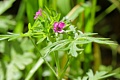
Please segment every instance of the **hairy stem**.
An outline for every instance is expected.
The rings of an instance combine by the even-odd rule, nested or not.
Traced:
[[[70,64],[72,59],[70,55],[67,61],[63,70],[60,76],[59,80],[62,80],[63,76],[64,76],[65,72]]]
[[[51,70],[58,79],[58,76],[52,67],[48,62],[49,61],[44,60],[46,59],[44,58],[39,50],[39,49],[35,43],[34,42],[31,36],[29,36],[29,37],[33,44],[35,48],[40,54],[41,58],[43,59],[46,64]]]
[[[55,57],[55,60],[57,69],[58,79],[60,75],[60,68],[59,61],[59,57],[58,53],[54,53]]]

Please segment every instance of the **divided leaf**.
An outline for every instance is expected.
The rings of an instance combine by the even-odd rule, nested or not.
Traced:
[[[79,48],[78,49],[76,42],[72,42],[70,45],[69,43],[70,49],[68,54],[70,54],[74,57],[77,57],[78,56],[78,52],[76,51],[80,51],[79,52],[84,50]]]
[[[12,57],[12,64],[13,62],[15,66],[16,65],[20,70],[24,70],[26,65],[30,64],[33,60],[34,56],[35,57],[33,54],[29,53],[24,53],[23,55],[17,54],[13,54]]]
[[[98,71],[94,74],[92,70],[90,69],[87,73],[87,77],[85,74],[85,77],[84,75],[82,79],[80,75],[77,79],[73,79],[76,80],[99,80],[110,77],[111,76],[115,75],[115,73],[109,73],[105,71],[99,71],[98,73]]]
[[[109,73],[105,71],[101,71],[99,72],[97,71],[94,75],[92,70],[90,70],[87,74],[89,78],[87,79],[90,80],[98,80],[109,77],[115,75],[115,73]]]
[[[6,80],[19,80],[21,78],[22,74],[18,68],[12,63],[10,63],[7,67],[7,68],[6,72],[7,70],[6,75]]]
[[[54,51],[61,50],[71,41],[67,39],[63,40],[62,40],[52,43],[51,43],[40,51],[45,54],[45,56],[49,54],[49,53]]]

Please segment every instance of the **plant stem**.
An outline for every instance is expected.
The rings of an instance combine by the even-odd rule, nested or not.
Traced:
[[[59,57],[58,53],[54,53],[55,57],[56,66],[57,66],[58,77],[59,79],[60,73],[60,68],[59,61]]]
[[[94,49],[94,55],[93,55],[95,60],[94,63],[93,68],[95,73],[97,70],[98,70],[101,64],[101,57],[100,46],[98,44],[94,43],[93,45],[94,45],[93,51]]]
[[[94,21],[95,19],[96,7],[97,0],[92,0],[91,3],[92,1],[92,5],[90,11],[92,12],[88,14],[91,14],[90,19],[87,21],[85,29],[85,32],[93,32]]]
[[[64,75],[66,70],[71,62],[72,58],[71,60],[71,56],[70,55],[68,59],[62,72],[59,79],[60,80],[62,79]]]
[[[90,31],[93,32],[94,21],[95,19],[96,7],[97,0],[93,0],[92,3],[91,16],[91,26],[90,26],[92,30]]]
[[[45,61],[41,58],[39,58],[39,59],[32,69],[30,70],[26,78],[24,79],[26,80],[30,80],[30,79],[36,71],[44,62]]]
[[[44,0],[38,0],[39,6],[39,8],[43,8],[44,2]]]
[[[58,78],[58,76],[54,70],[48,62],[49,61],[44,60],[46,59],[44,58],[39,50],[39,49],[36,45],[30,35],[29,37],[37,51],[39,52],[41,57],[44,61],[48,67],[49,67],[56,77]]]
[[[105,16],[111,12],[115,9],[116,9],[116,6],[113,4],[111,5],[104,11],[97,17],[96,18],[94,25],[95,24],[96,24],[105,17]]]

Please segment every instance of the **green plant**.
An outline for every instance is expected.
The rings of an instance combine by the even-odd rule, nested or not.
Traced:
[[[80,54],[82,54],[83,49],[84,50],[83,46],[86,44],[93,42],[104,44],[115,44],[111,41],[110,41],[106,38],[101,38],[91,37],[96,34],[94,33],[83,33],[72,25],[67,19],[63,19],[60,21],[60,16],[61,15],[56,12],[51,10],[50,11],[47,7],[44,11],[43,9],[42,12],[37,12],[36,15],[35,21],[33,25],[31,26],[30,22],[28,25],[28,32],[24,33],[18,34],[13,33],[9,35],[1,35],[1,40],[8,39],[8,41],[9,41],[22,37],[29,37],[29,38],[37,51],[39,54],[40,58],[36,64],[37,65],[38,63],[39,67],[44,61],[46,64],[51,70],[54,74],[58,80],[60,80],[63,78],[68,67],[71,63],[72,60]],[[23,60],[24,56],[23,54],[23,58],[20,58],[20,61],[22,60],[23,62],[18,62],[17,60],[17,64],[15,61],[14,65],[15,65],[20,69],[24,69],[24,68],[23,64],[30,64],[29,59],[27,60],[26,56]],[[67,55],[67,61],[64,66],[63,69],[61,69],[59,57],[60,51]],[[51,66],[49,62],[45,58],[51,54],[54,54],[55,56],[55,58],[52,58],[55,60],[56,64],[56,68],[57,70],[54,69],[54,66]],[[61,29],[63,29],[63,32],[57,32],[55,31],[59,30],[60,26],[63,27],[61,26],[65,27]],[[15,58],[19,59],[19,56],[13,56],[13,60],[10,64],[11,66],[12,62],[14,62],[14,58]],[[28,77],[32,74],[33,76],[33,73],[29,72],[29,76],[25,79],[28,80],[32,77]],[[41,49],[39,48],[37,44],[41,44]],[[25,62],[23,61],[28,61],[28,63],[24,63]],[[33,69],[33,70],[37,70],[38,69],[34,69],[35,67]],[[61,23],[56,23],[54,22],[59,22]],[[33,40],[36,39],[36,42]],[[44,45],[42,44],[43,42],[44,44]],[[40,14],[42,15],[39,15]],[[29,55],[28,56],[29,58]],[[16,62],[16,59],[15,60]]]
[[[14,21],[13,17],[9,17],[5,16],[5,18],[4,18],[0,16],[0,20],[4,21],[2,23],[6,24],[7,28],[2,29],[1,31],[5,31],[0,36],[0,56],[1,54],[0,61],[0,80],[19,80],[23,79],[28,80],[40,79],[38,80],[45,79],[54,80],[58,79],[59,80],[63,79],[88,80],[86,79],[92,80],[94,77],[94,80],[102,79],[103,77],[105,78],[116,75],[116,71],[109,73],[105,71],[96,72],[98,69],[101,64],[98,61],[97,67],[95,63],[92,67],[91,66],[91,62],[93,59],[92,43],[95,43],[111,45],[118,45],[114,42],[109,40],[109,38],[102,38],[96,37],[97,33],[92,33],[93,31],[93,26],[105,16],[104,14],[100,15],[100,17],[95,18],[96,8],[96,4],[97,0],[94,0],[90,2],[85,2],[85,0],[78,0],[76,1],[77,5],[70,11],[71,7],[70,4],[71,0],[66,0],[66,2],[63,1],[65,0],[54,0],[56,1],[50,0],[48,2],[45,0],[38,0],[34,1],[30,0],[22,0],[15,20]],[[24,18],[25,18],[27,17],[28,21],[28,31],[24,32]],[[108,13],[115,9],[117,7],[112,5],[112,9],[111,7],[107,9]],[[96,73],[95,76],[91,70],[88,73],[88,69],[90,69],[94,67],[93,69]],[[54,3],[56,2],[58,3],[58,7],[62,14],[61,14],[56,11],[57,9],[57,4]],[[39,9],[41,10],[36,13],[36,18],[34,18],[35,14],[35,12]],[[60,6],[62,5],[63,2],[64,4],[67,9],[64,10],[64,6]],[[95,48],[95,49],[99,50],[99,48],[97,44]],[[13,32],[8,32],[8,30],[13,30]],[[54,9],[49,9],[48,7],[52,7]],[[87,73],[87,77],[83,75]],[[15,30],[13,27],[16,25]],[[13,0],[10,0],[11,4]],[[7,9],[8,7],[7,8],[3,10],[3,11]],[[27,13],[27,16],[24,15]],[[97,60],[94,62],[97,63]],[[2,25],[3,27],[6,25]]]
[[[115,75],[115,73],[113,73],[111,74],[105,71],[96,72],[95,75],[92,70],[89,70],[89,72],[87,72],[87,76],[85,76],[81,79],[81,77],[77,77],[79,78],[73,80],[99,80],[106,78],[110,76]]]

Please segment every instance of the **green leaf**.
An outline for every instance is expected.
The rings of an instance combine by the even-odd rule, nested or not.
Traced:
[[[20,80],[20,79],[22,76],[22,74],[18,68],[12,63],[11,62],[8,66],[7,64],[7,68],[6,72],[7,70],[6,75],[6,80]]]
[[[11,35],[0,35],[0,40],[3,40],[8,39],[8,41],[10,41],[16,39],[22,35],[18,34],[15,34],[11,33]]]
[[[98,33],[86,33],[82,34],[78,31],[80,33],[77,38],[77,43],[81,44],[85,44],[89,43],[94,42],[101,44],[110,44],[114,45],[112,44],[117,45],[114,41],[110,41],[109,38],[104,38],[94,37],[90,37],[97,34]]]
[[[5,80],[5,77],[3,69],[4,71],[4,69],[2,65],[2,62],[0,60],[0,80]]]
[[[83,51],[83,49],[78,48],[76,42],[73,41],[70,45],[69,43],[70,48],[69,55],[70,53],[73,57],[77,57],[78,56],[78,52],[76,51]]]
[[[32,4],[31,5],[30,1],[26,1],[26,8],[28,21],[32,24],[34,23],[34,18],[33,20],[34,16],[34,10]]]
[[[20,70],[24,70],[26,65],[27,65],[33,62],[33,59],[31,59],[35,56],[33,54],[29,53],[24,53],[24,55],[18,55],[20,54],[12,56],[14,57],[12,61],[13,61],[13,62]]]
[[[78,44],[87,44],[92,42],[93,41],[85,40],[79,40],[75,42]]]
[[[4,51],[5,45],[5,41],[0,41],[0,53],[2,53],[3,54],[5,50]]]
[[[70,4],[70,0],[57,0],[57,3],[58,7],[65,16],[68,12],[69,12],[71,8]],[[63,5],[64,5],[64,6],[63,7]]]
[[[73,43],[70,44],[70,49],[69,54],[70,54],[75,57],[77,56],[76,47],[77,46]]]
[[[16,21],[12,18],[14,17],[10,15],[6,16],[8,15],[4,16],[0,16],[0,24],[1,22],[0,27],[0,32],[3,33],[7,33],[8,30],[13,30],[15,25],[16,25]]]
[[[81,77],[77,77],[79,78],[73,79],[74,80],[82,80]]]
[[[108,40],[110,38],[106,39],[108,38],[99,38],[91,37],[87,37],[87,40],[98,43],[103,44],[116,44],[112,41]]]
[[[16,54],[16,52],[13,48],[11,54],[12,52],[12,63],[17,66],[20,70],[24,70],[26,65],[30,64],[33,60],[34,57],[35,59],[35,55],[31,54],[33,53],[28,52],[24,52],[24,54]]]
[[[45,8],[48,14],[51,15],[51,11],[49,10],[47,6],[45,6]]]
[[[101,71],[99,72],[97,71],[94,75],[93,72],[94,71],[90,70],[89,71],[87,74],[89,78],[89,80],[98,80],[109,77],[115,75],[115,73],[109,73],[105,71]]]
[[[62,40],[52,43],[41,50],[43,51],[43,52],[54,47],[55,46],[64,42],[70,41],[67,39],[63,40]]]
[[[61,16],[61,14],[58,14],[56,15],[54,20],[59,21]]]
[[[115,5],[118,9],[120,12],[120,0],[108,0]]]
[[[8,40],[9,41],[17,39],[19,36],[20,38],[20,34],[14,34],[10,36]]]
[[[46,37],[44,37],[40,39],[39,40],[37,43],[38,44],[42,42]]]
[[[10,8],[15,1],[16,0],[7,0],[3,1],[0,1],[0,15],[6,11],[6,10]]]
[[[99,77],[102,77],[108,73],[105,71],[99,71],[101,72],[96,72],[93,78],[94,78],[94,80],[102,79]]]
[[[24,22],[25,14],[25,10],[26,4],[24,0],[22,0],[20,3],[18,11],[16,17],[16,21],[17,23],[15,28],[14,29],[14,33],[19,33],[23,32],[24,26]]]
[[[29,23],[28,26],[28,30],[31,30],[32,26],[31,28],[31,23]]]
[[[31,40],[28,39],[30,38],[23,38],[21,44],[20,45],[23,51],[30,51],[34,50],[34,47],[31,41]]]
[[[9,35],[0,35],[0,39],[1,41],[9,38],[11,36]]]
[[[108,77],[116,75],[116,73],[110,73],[106,74],[100,77],[99,79],[103,79]]]
[[[70,44],[70,41],[66,41],[64,42],[59,44],[54,47],[50,50],[50,52],[60,50],[62,49],[63,50],[62,48],[64,48],[66,44],[67,45],[69,42]]]
[[[90,36],[97,35],[99,33],[84,33],[85,36]]]
[[[91,80],[92,77],[93,79],[94,74],[92,70],[89,70],[89,72],[87,74],[90,79],[89,80]]]
[[[116,73],[116,75],[114,75],[114,77],[120,79],[120,67],[119,67],[111,72]]]
[[[72,21],[76,19],[79,15],[81,13],[84,11],[84,7],[80,5],[76,5],[67,15],[66,17],[67,19]]]
[[[88,80],[88,76],[85,76],[81,79],[84,80]]]
[[[3,40],[8,39],[8,41],[14,40],[20,37],[23,37],[21,36],[23,35],[19,34],[10,33],[10,35],[0,35],[0,40]]]
[[[54,51],[59,50],[64,47],[64,46],[70,42],[70,40],[66,39],[65,40],[61,40],[50,44],[41,50],[42,51],[40,52],[45,54],[45,56],[49,54],[50,52]]]

